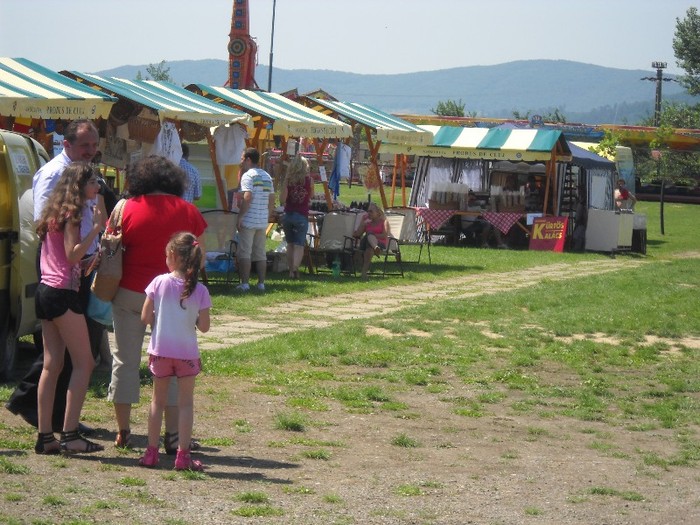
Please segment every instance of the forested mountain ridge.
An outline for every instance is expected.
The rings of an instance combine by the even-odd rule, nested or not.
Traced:
[[[466,112],[484,117],[511,118],[515,110],[521,114],[547,114],[557,109],[569,122],[623,124],[636,124],[653,114],[656,84],[641,78],[655,76],[655,71],[618,69],[564,60],[524,60],[489,66],[469,66],[457,68],[390,75],[360,74],[327,70],[289,70],[273,68],[272,91],[281,92],[296,88],[301,93],[322,89],[340,100],[364,103],[392,113],[413,114],[430,114],[440,101],[452,100],[464,103]],[[226,60],[209,59],[205,60],[168,61],[165,65],[176,83],[184,85],[195,83],[223,85],[229,72]],[[139,72],[146,79],[148,65],[127,66],[96,72],[101,75],[134,79]],[[663,82],[663,100],[694,102],[677,82]],[[255,71],[261,88],[267,89],[268,67],[260,64]]]

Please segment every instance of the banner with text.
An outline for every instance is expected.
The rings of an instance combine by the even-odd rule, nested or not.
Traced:
[[[533,220],[532,230],[529,247],[530,250],[538,250],[559,252],[563,252],[568,221],[568,217],[540,217]]]

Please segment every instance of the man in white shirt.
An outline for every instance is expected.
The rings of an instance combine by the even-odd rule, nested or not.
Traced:
[[[241,170],[246,170],[241,177],[240,189],[241,199],[238,224],[239,241],[238,252],[239,271],[241,282],[236,289],[245,292],[250,289],[249,282],[251,264],[255,263],[258,276],[257,290],[264,291],[267,263],[267,256],[265,247],[267,226],[274,211],[275,197],[272,178],[267,172],[259,167],[260,153],[254,148],[247,148],[243,153],[241,161]]]

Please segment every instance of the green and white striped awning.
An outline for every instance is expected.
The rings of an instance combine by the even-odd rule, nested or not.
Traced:
[[[225,87],[190,84],[186,89],[202,95],[216,102],[239,109],[252,115],[256,126],[270,124],[272,134],[288,137],[329,138],[343,138],[350,137],[352,133],[351,127],[347,124],[297,103],[279,94],[258,91],[233,89]]]
[[[206,127],[215,127],[232,123],[238,123],[252,127],[252,118],[248,114],[210,100],[169,82],[148,80],[130,80],[112,77],[105,77],[72,71],[62,71],[61,73],[114,96],[135,102],[156,112],[161,122],[168,119],[194,123]]]
[[[398,144],[407,144],[421,146],[431,145],[433,141],[433,133],[414,124],[372,107],[358,103],[325,100],[311,97],[305,97],[313,104],[312,108],[323,113],[332,113],[375,130],[377,140]]]
[[[116,99],[109,95],[90,88],[33,62],[23,58],[12,58],[0,57],[0,115],[18,117],[42,119],[59,119],[72,120],[84,118],[91,119],[108,116],[111,108]]]
[[[460,158],[538,162],[551,160],[553,152],[559,161],[571,160],[570,149],[560,130],[487,128],[467,128],[451,126],[441,126],[421,125],[420,127],[433,133],[434,141],[432,146],[424,147],[401,146],[393,144],[382,144],[379,152],[436,157]]]

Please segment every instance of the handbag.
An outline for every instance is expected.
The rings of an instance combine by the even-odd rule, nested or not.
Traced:
[[[118,290],[122,275],[122,259],[123,255],[122,234],[122,215],[126,200],[122,198],[116,205],[110,218],[108,226],[101,238],[99,252],[96,264],[97,269],[91,287],[92,293],[100,300],[109,302],[113,300]]]

